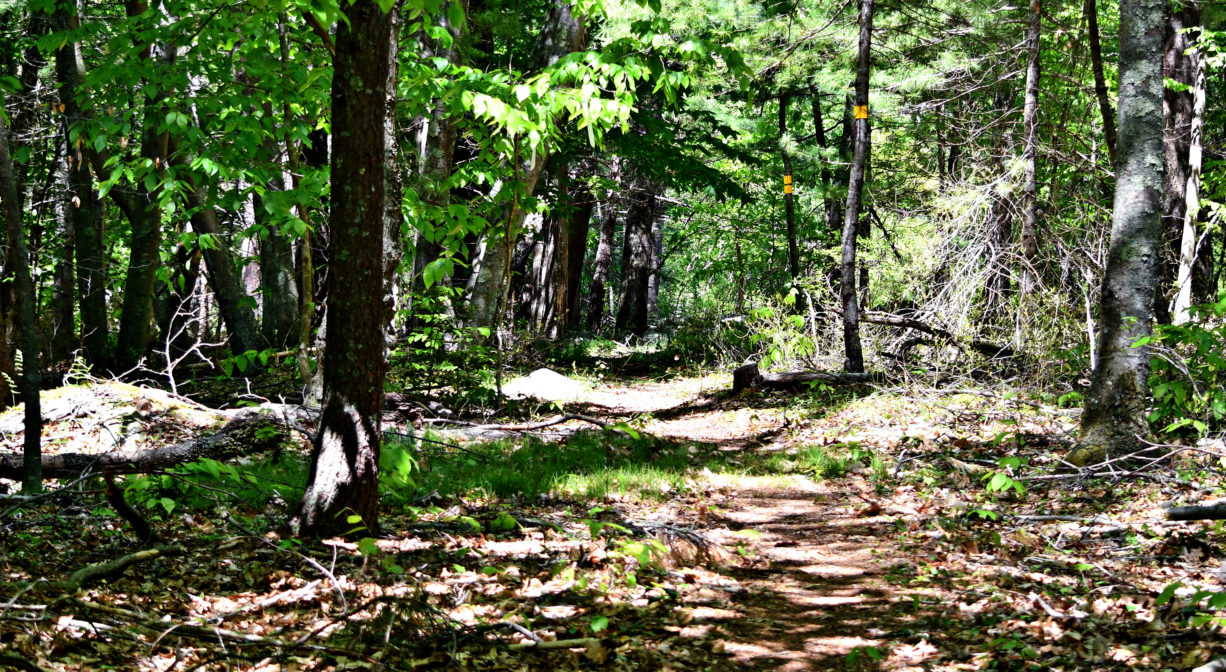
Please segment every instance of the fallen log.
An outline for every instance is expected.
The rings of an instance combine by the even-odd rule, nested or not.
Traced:
[[[810,371],[769,373],[761,374],[756,362],[739,367],[733,371],[733,393],[749,388],[762,387],[774,389],[790,389],[816,382],[832,384],[847,384],[880,383],[886,381],[886,376],[880,372],[855,373]]]
[[[1166,516],[1168,520],[1177,521],[1212,520],[1219,520],[1226,519],[1226,501],[1199,505],[1166,508]]]
[[[213,434],[168,445],[140,450],[125,450],[95,454],[69,453],[43,456],[43,474],[45,478],[62,478],[79,476],[84,473],[107,471],[114,474],[147,473],[169,468],[184,463],[208,458],[222,461],[243,455],[249,455],[273,451],[289,437],[289,428],[282,420],[268,415],[249,413],[235,418]],[[0,459],[0,478],[20,480],[23,472],[22,455],[6,455]]]

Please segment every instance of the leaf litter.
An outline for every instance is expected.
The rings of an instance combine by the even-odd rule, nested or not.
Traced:
[[[581,412],[632,428],[690,460],[681,477],[651,492],[613,486],[597,501],[562,492],[502,496],[480,491],[435,495],[385,507],[379,538],[298,542],[280,532],[286,501],[258,511],[223,496],[209,506],[155,506],[146,511],[181,551],[153,556],[71,594],[53,589],[54,581],[91,565],[142,551],[88,479],[33,502],[13,495],[0,501],[0,663],[17,669],[252,670],[425,669],[484,670],[827,670],[1179,670],[1193,668],[1223,654],[1218,615],[1223,534],[1220,522],[1167,522],[1163,505],[1206,498],[1221,486],[1214,459],[1193,453],[1141,474],[1090,475],[1061,472],[1057,457],[1068,448],[1077,417],[1053,404],[982,391],[848,390],[730,397],[719,377],[603,386],[592,393]],[[75,397],[47,435],[70,437],[63,424],[108,416]]]

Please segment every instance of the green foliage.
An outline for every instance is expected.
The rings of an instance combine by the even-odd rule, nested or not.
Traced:
[[[1148,419],[1164,433],[1193,433],[1201,436],[1212,428],[1220,427],[1226,415],[1226,323],[1226,295],[1217,302],[1192,308],[1193,320],[1182,325],[1156,325],[1152,336],[1139,339],[1135,346],[1151,345],[1154,351],[1149,382],[1154,398],[1154,407]]]

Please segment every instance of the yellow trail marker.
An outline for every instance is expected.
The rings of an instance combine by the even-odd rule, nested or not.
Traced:
[[[868,119],[868,105],[854,105],[854,118],[859,119]]]
[[[790,175],[785,175],[784,178],[784,184],[791,184],[792,182],[792,176]]]
[[[790,184],[785,184],[784,187],[784,193],[787,194],[792,194],[793,192],[793,186]]]
[[[792,175],[788,174],[784,174],[784,193],[789,194],[793,193],[792,179]]]

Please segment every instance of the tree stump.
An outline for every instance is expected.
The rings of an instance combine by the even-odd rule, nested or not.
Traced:
[[[742,390],[755,386],[760,377],[759,366],[755,363],[750,363],[737,368],[733,372],[733,394],[738,393]]]

